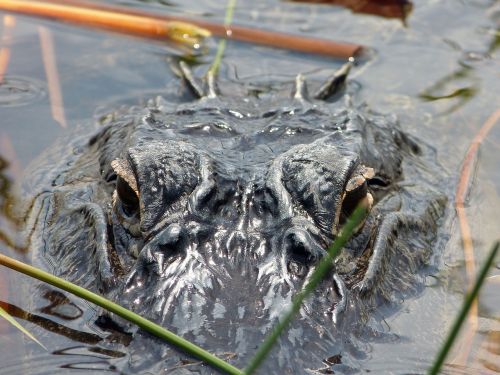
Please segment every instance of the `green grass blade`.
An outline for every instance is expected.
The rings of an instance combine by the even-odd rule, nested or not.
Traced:
[[[294,298],[290,309],[277,324],[261,345],[247,367],[244,371],[244,375],[250,375],[257,369],[267,356],[273,346],[296,314],[300,309],[302,303],[307,296],[316,289],[318,285],[330,270],[333,260],[340,252],[353,233],[355,229],[361,222],[366,214],[366,210],[362,208],[358,207],[347,221],[338,237],[335,240],[333,244],[329,247],[327,255],[321,260],[311,276],[310,280],[306,285]]]
[[[440,350],[432,367],[427,374],[431,375],[437,375],[439,372],[445,360],[447,355],[453,344],[459,332],[462,325],[466,318],[474,300],[475,300],[491,266],[497,254],[500,243],[496,242],[493,246],[479,273],[476,281],[471,291],[467,294],[460,311],[455,320],[448,336],[445,342]]]
[[[221,39],[218,44],[216,55],[212,64],[208,72],[214,76],[216,76],[218,72],[224,53],[226,45],[226,39]],[[232,22],[234,11],[236,4],[236,0],[228,0],[225,17],[224,24],[225,27],[228,28]]]
[[[166,341],[189,354],[202,360],[213,367],[232,375],[242,375],[242,371],[203,349],[183,338],[127,309],[81,287],[36,268],[1,254],[0,255],[0,264],[30,276],[57,287],[102,307],[111,312],[133,323],[152,334]]]
[[[35,342],[46,350],[48,349],[19,323],[5,310],[1,307],[0,308],[0,317],[2,317],[27,336],[33,341]]]

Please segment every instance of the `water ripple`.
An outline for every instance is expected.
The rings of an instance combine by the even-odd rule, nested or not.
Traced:
[[[3,81],[0,84],[0,107],[13,107],[26,105],[45,97],[46,93],[45,85],[43,82],[30,78],[18,76],[5,76]]]

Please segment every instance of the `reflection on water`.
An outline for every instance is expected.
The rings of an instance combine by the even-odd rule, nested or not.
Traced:
[[[95,344],[101,341],[101,337],[97,335],[76,330],[62,325],[52,320],[39,315],[33,314],[22,309],[14,305],[1,301],[0,302],[0,306],[12,316],[35,324],[42,327],[45,330],[69,338],[73,341],[91,344]]]
[[[109,371],[116,372],[115,366],[108,360],[126,357],[126,352],[110,348],[97,346],[97,344],[115,347],[119,343],[127,345],[130,340],[117,339],[117,335],[109,334],[105,337],[92,333],[82,331],[71,328],[46,317],[28,312],[12,304],[0,301],[0,307],[4,308],[10,315],[21,320],[24,326],[27,321],[44,329],[45,334],[41,340],[50,347],[50,343],[55,338],[49,339],[51,334],[69,339],[66,344],[60,340],[59,349],[52,351],[51,354],[60,357],[52,357],[46,358],[46,355],[41,354],[31,357],[29,360],[41,367],[38,371],[33,369],[30,372],[39,374],[50,373],[56,364],[60,368],[100,371]],[[74,320],[81,316],[81,309],[72,303],[58,291],[48,291],[43,295],[54,303],[41,309],[43,313],[67,320]],[[17,373],[16,366],[22,367],[21,362],[19,365],[7,366],[0,369],[0,373],[10,374]],[[70,316],[66,315],[61,316],[60,311],[79,313]],[[59,310],[54,313],[54,307],[57,303]],[[80,342],[86,345],[73,345]],[[41,364],[46,363],[46,368]]]
[[[493,34],[495,37],[488,47],[487,52],[480,52],[464,51],[464,58],[459,62],[462,68],[438,80],[431,86],[420,93],[419,97],[426,101],[436,101],[446,99],[455,99],[446,101],[447,108],[442,111],[441,115],[449,114],[461,108],[475,96],[480,90],[480,78],[475,75],[474,65],[485,60],[491,59],[494,52],[500,45],[500,36],[498,30],[494,30]],[[460,46],[456,45],[453,42],[447,41],[456,48],[460,50]]]
[[[267,1],[237,5],[236,22],[277,30],[360,43],[375,49],[377,53],[363,70],[353,70],[361,95],[378,110],[398,114],[404,129],[435,148],[438,156],[453,177],[442,182],[443,191],[454,191],[457,172],[467,146],[484,119],[497,108],[500,83],[498,59],[500,10],[494,1],[456,2],[421,1],[415,4],[405,26],[401,21],[356,14],[329,6]],[[42,22],[53,31],[65,108],[70,128],[90,133],[94,130],[91,120],[96,108],[106,114],[118,101],[136,104],[146,101],[152,92],[174,91],[177,83],[165,60],[166,50],[140,42]],[[0,251],[20,254],[22,233],[10,208],[18,204],[13,198],[19,199],[20,170],[25,167],[58,138],[70,134],[53,122],[46,90],[45,75],[39,56],[38,21],[19,17],[11,39],[11,61],[4,81],[0,87]],[[60,292],[41,287],[39,308],[28,305],[21,289],[9,294],[0,305],[35,330],[52,354],[47,353],[29,343],[15,355],[9,352],[11,336],[0,335],[0,373],[45,373],[81,371],[91,373],[118,372],[118,361],[128,362],[128,348],[133,344],[132,335],[105,316],[93,316],[81,305]],[[405,301],[401,311],[382,317],[394,340],[367,343],[352,366],[373,373],[423,373],[431,362],[462,298],[463,260],[457,228],[448,222],[442,239],[451,238],[445,254],[436,254],[434,280],[419,298]],[[230,42],[226,52],[222,72],[223,78],[258,77],[259,82],[291,81],[298,72],[316,71],[326,76],[337,63],[325,59]],[[481,150],[478,171],[467,213],[472,223],[478,263],[482,261],[483,252],[498,235],[499,219],[495,208],[500,206],[498,164],[500,129],[492,132]],[[481,297],[481,323],[467,363],[447,367],[443,372],[451,374],[478,372],[500,373],[500,342],[498,284],[487,287]],[[186,14],[206,14],[221,21],[225,2],[201,1],[175,2],[126,0],[130,4],[156,10],[164,8]],[[213,56],[199,58],[200,71],[205,71]],[[335,366],[346,359],[340,355],[328,359],[328,366]],[[179,362],[179,368],[194,368],[197,363]],[[8,151],[3,140],[8,139],[14,152]],[[355,2],[341,1],[346,7]]]
[[[449,114],[461,108],[475,96],[479,90],[478,83],[479,79],[473,77],[474,70],[468,67],[463,67],[461,70],[454,72],[438,81],[419,95],[422,100],[429,101],[434,101],[446,99],[457,99],[455,100],[446,100],[446,104],[447,108],[442,111],[441,115]],[[457,87],[462,84],[469,84],[469,86]]]
[[[82,350],[81,354],[78,350],[71,352],[72,348],[68,348],[68,353],[61,353],[57,352],[50,355],[44,354],[33,355],[29,357],[31,363],[36,365],[28,365],[19,361],[16,362],[11,359],[2,362],[2,366],[0,369],[0,373],[5,374],[16,374],[35,373],[39,375],[66,374],[75,374],[87,373],[91,374],[112,373],[121,373],[112,362],[116,359],[115,355],[106,357],[100,354],[95,354],[90,351]]]
[[[0,157],[0,210],[4,216],[7,210],[6,205],[7,199],[12,183],[8,177],[5,173],[8,166],[8,162],[4,158]]]
[[[486,352],[488,353],[482,361],[484,367],[493,371],[500,373],[500,331],[488,331],[488,337],[484,345]]]
[[[484,343],[482,347],[484,350],[479,360],[485,368],[495,372],[500,373],[500,331],[491,330],[487,335],[487,338]]]
[[[51,304],[47,306],[42,308],[41,311],[46,314],[56,316],[62,319],[67,320],[72,320],[80,318],[83,314],[83,311],[77,306],[70,301],[65,295],[60,292],[53,290],[49,290],[42,296],[51,302]]]
[[[11,208],[13,203],[12,188],[13,182],[7,171],[9,168],[9,164],[5,158],[4,159],[0,153],[0,225],[0,243],[3,243],[9,247],[14,249],[21,250],[21,247],[17,246],[9,233],[11,232],[13,226],[18,228],[17,221],[11,213]],[[5,144],[1,139],[0,144]],[[2,135],[0,132],[0,138]]]
[[[27,249],[24,245],[24,237],[21,233],[22,221],[13,211],[20,203],[16,196],[16,192],[14,188],[13,176],[20,178],[20,174],[18,170],[18,166],[10,164],[0,153],[0,244],[4,244],[9,248],[14,250],[19,253],[25,253]],[[6,146],[10,146],[10,142],[4,134],[0,133],[0,145]]]

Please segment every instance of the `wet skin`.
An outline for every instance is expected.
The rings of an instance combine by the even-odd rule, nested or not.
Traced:
[[[291,94],[281,92],[236,96],[217,92],[215,84],[203,89],[187,74],[186,81],[202,97],[183,103],[170,103],[160,97],[150,102],[146,108],[132,108],[115,112],[90,140],[74,140],[78,151],[46,173],[51,184],[39,195],[32,211],[32,243],[38,246],[37,263],[74,282],[97,291],[216,353],[235,352],[231,362],[242,367],[311,273],[354,208],[360,203],[370,211],[334,264],[329,275],[305,305],[264,368],[263,373],[303,373],[303,369],[317,369],[333,365],[324,359],[343,353],[342,366],[350,367],[362,355],[360,332],[367,338],[373,328],[364,328],[376,307],[391,306],[403,296],[414,295],[422,287],[420,271],[428,260],[445,200],[433,187],[438,169],[425,145],[404,133],[393,116],[378,114],[364,106],[351,104],[352,95],[342,90],[343,77],[337,77],[310,95],[299,77]],[[169,349],[137,333],[128,350],[137,359],[121,365],[130,371],[160,371],[178,362]],[[211,373],[207,368],[197,366],[196,371]]]

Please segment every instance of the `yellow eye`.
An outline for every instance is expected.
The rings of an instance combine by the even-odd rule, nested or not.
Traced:
[[[346,185],[345,194],[342,204],[342,212],[348,216],[352,213],[359,203],[366,195],[368,193],[367,184],[365,177],[361,175],[359,175],[350,179]]]
[[[343,225],[349,216],[351,215],[358,205],[362,205],[367,211],[371,210],[373,203],[373,197],[368,191],[368,186],[366,178],[360,174],[351,178],[348,182],[345,189],[344,195],[340,212],[339,224]],[[361,223],[358,229],[362,227]]]

